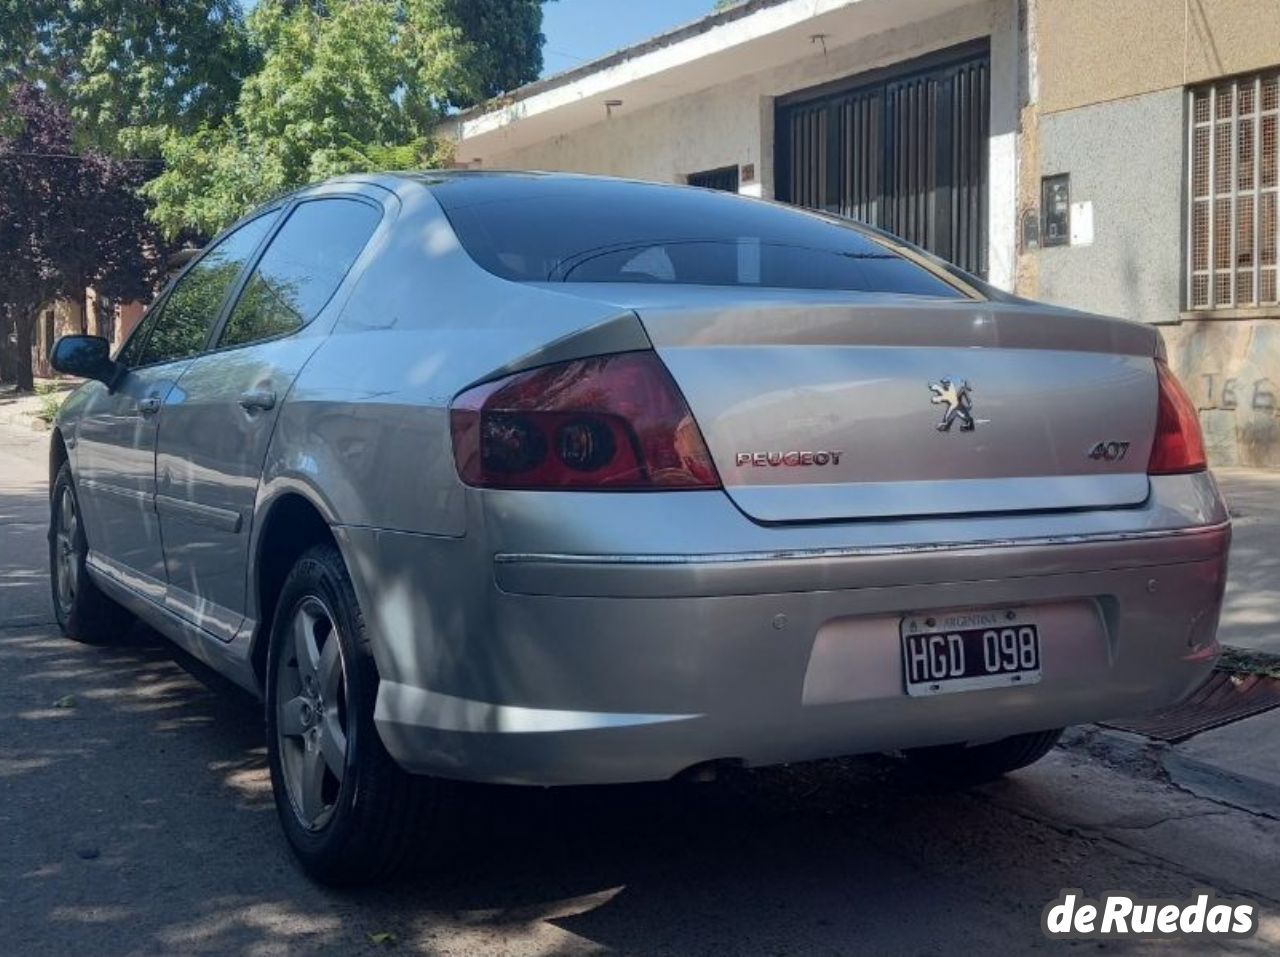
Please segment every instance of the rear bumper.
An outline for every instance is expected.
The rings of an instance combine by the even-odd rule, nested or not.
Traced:
[[[950,545],[862,543],[774,549],[588,552],[506,548],[493,530],[455,542],[370,530],[343,529],[341,539],[353,568],[379,572],[356,576],[383,678],[376,709],[377,728],[393,757],[412,771],[466,779],[539,784],[601,783],[664,779],[700,762],[723,759],[763,764],[997,737],[1152,710],[1174,702],[1198,684],[1212,666],[1230,533],[1225,514],[1210,508],[1212,521],[1162,527],[1138,527],[985,539]],[[899,633],[901,615],[935,609],[1032,606],[1041,620],[1042,680],[1036,685],[912,698],[904,694]]]

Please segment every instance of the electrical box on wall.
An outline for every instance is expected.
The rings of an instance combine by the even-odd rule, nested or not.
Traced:
[[[1071,246],[1090,245],[1094,242],[1094,226],[1093,205],[1091,201],[1071,203],[1070,210],[1070,242]]]
[[[1071,214],[1069,174],[1059,174],[1042,178],[1041,197],[1041,208],[1042,222],[1040,242],[1043,247],[1067,245],[1071,242]]]
[[[1022,246],[1024,250],[1038,249],[1040,243],[1040,231],[1039,214],[1036,209],[1028,209],[1023,212],[1022,223]]]

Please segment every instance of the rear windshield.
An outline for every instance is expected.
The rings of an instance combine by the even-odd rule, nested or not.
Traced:
[[[513,281],[673,284],[863,291],[952,298],[965,297],[955,286],[854,225],[787,207],[708,190],[605,180],[510,176],[468,176],[437,183],[434,190],[466,251],[486,270]]]

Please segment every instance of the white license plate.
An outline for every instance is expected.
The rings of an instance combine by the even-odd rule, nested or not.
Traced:
[[[1040,635],[1033,614],[1026,609],[1006,609],[1002,608],[934,612],[905,616],[900,623],[905,691],[912,697],[1038,683],[1041,677]]]

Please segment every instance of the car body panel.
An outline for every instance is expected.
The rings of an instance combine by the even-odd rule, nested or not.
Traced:
[[[295,197],[297,203],[320,199],[362,199],[381,212],[381,222],[318,315],[292,334],[227,348],[215,348],[196,358],[176,385],[161,413],[156,465],[157,509],[164,538],[167,576],[166,605],[173,612],[227,642],[239,632],[249,609],[250,547],[259,483],[277,419],[298,374],[327,336],[368,262],[376,259],[381,240],[400,208],[391,192],[368,184],[331,184]],[[257,261],[250,262],[220,312],[211,341],[215,342]],[[288,227],[289,209],[277,225],[277,232]]]
[[[155,510],[155,456],[160,410],[190,362],[185,360],[130,372],[113,390],[98,382],[85,384],[72,411],[75,415],[75,481],[85,505],[86,534],[97,552],[131,574],[132,584],[153,600],[163,600],[166,582],[160,522]],[[142,409],[144,401],[155,405],[149,412]]]
[[[164,602],[174,612],[226,641],[238,632],[245,615],[248,548],[258,484],[276,418],[294,378],[321,341],[320,335],[300,335],[197,357],[176,385],[161,413],[156,463],[157,487],[156,506],[163,535],[168,586]],[[251,392],[275,395],[271,408],[243,408],[238,400]]]
[[[380,644],[378,724],[394,756],[415,770],[448,776],[524,783],[559,784],[663,778],[706,760],[763,763],[993,737],[1150,710],[1189,691],[1212,668],[1229,530],[1206,476],[1157,481],[1151,503],[1140,509],[1091,514],[1128,515],[1128,532],[1061,526],[1061,537],[1021,538],[1037,525],[1025,516],[947,520],[950,530],[913,528],[919,521],[881,524],[868,536],[852,524],[762,529],[715,492],[638,497],[625,522],[617,522],[618,504],[583,495],[552,510],[517,504],[509,492],[486,497],[473,524],[493,538],[446,540],[343,527],[339,537],[357,568],[377,564],[379,576],[358,576],[361,599],[379,633],[413,637]],[[942,695],[918,708],[903,694],[897,625],[903,615],[937,609],[1011,607],[1034,609],[1041,622],[1045,675],[1039,686]],[[568,514],[574,514],[578,541],[558,542],[573,558],[545,553]],[[735,528],[744,551],[702,552],[716,531]],[[990,540],[957,547],[941,544],[966,524]],[[473,572],[496,549],[495,578],[491,582]]]
[[[418,195],[403,196],[399,228],[364,274],[335,327],[298,378],[281,415],[265,470],[269,485],[276,476],[316,476],[343,523],[457,537],[466,532],[465,489],[455,469],[447,412],[453,397],[468,386],[506,370],[577,355],[631,349],[646,342],[630,310],[548,290],[516,287],[482,270],[462,251],[435,201],[421,188]]]

